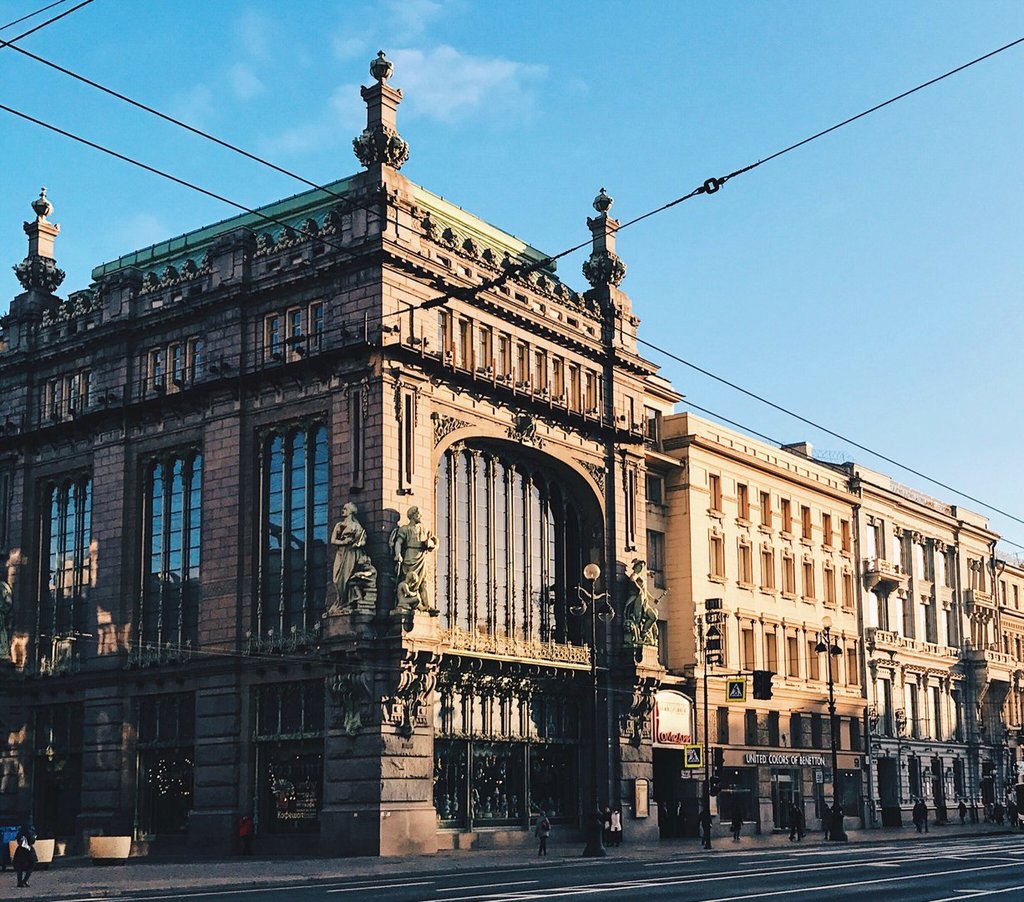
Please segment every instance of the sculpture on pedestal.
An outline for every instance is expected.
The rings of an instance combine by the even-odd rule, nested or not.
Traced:
[[[404,612],[422,610],[435,617],[439,612],[432,605],[427,574],[428,554],[435,550],[437,542],[436,537],[422,522],[419,508],[414,506],[408,509],[408,523],[395,529],[392,533],[389,542],[395,563],[397,587],[397,602],[396,609]]]
[[[9,661],[11,649],[11,641],[13,629],[13,595],[12,588],[6,577],[6,567],[0,577],[0,664]]]
[[[337,594],[337,601],[328,610],[327,614],[341,614],[350,612],[371,595],[375,601],[377,571],[365,551],[367,534],[357,517],[358,509],[351,501],[343,506],[341,520],[335,524],[331,537],[331,543],[337,547],[333,568],[332,578]]]
[[[624,644],[637,649],[647,646],[658,646],[658,621],[657,600],[652,598],[647,583],[648,573],[645,560],[634,559],[628,576],[629,585],[629,593],[624,612]]]

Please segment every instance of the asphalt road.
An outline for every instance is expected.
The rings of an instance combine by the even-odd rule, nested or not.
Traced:
[[[518,865],[448,874],[425,869],[400,877],[359,878],[261,888],[240,886],[206,891],[193,889],[117,897],[121,900],[181,899],[250,902],[286,898],[289,902],[363,900],[386,902],[517,902],[558,899],[669,900],[676,902],[740,902],[744,900],[771,900],[775,902],[812,902],[816,900],[891,899],[903,902],[949,902],[979,898],[1001,902],[1024,900],[1024,837],[1013,835],[925,843],[861,844],[840,847],[798,846],[783,850],[747,850],[728,854],[728,840],[718,843],[719,852],[702,855],[698,846],[682,848],[677,856],[640,861],[609,858],[553,863],[527,859]]]

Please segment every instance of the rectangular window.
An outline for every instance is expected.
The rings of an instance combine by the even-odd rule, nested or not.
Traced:
[[[831,564],[827,563],[823,565],[823,581],[824,603],[828,605],[835,606],[837,602],[835,572]]]
[[[792,507],[789,499],[780,499],[780,505],[782,525],[781,528],[784,533],[792,533]]]
[[[780,736],[779,711],[770,711],[767,715],[767,744],[772,747],[778,748],[780,745]]]
[[[820,659],[820,654],[816,649],[817,639],[807,639],[808,673],[807,675],[809,680],[819,680],[821,676]]]
[[[577,411],[581,411],[581,375],[579,366],[574,364],[570,364],[569,369],[569,394],[568,405],[570,409]]]
[[[765,635],[765,646],[764,669],[774,673],[779,672],[778,663],[778,644],[777,633],[773,630],[766,630]]]
[[[846,610],[854,610],[854,577],[852,571],[844,571],[842,575],[842,607]]]
[[[498,345],[498,374],[506,380],[511,377],[511,338],[505,335],[500,335]]]
[[[188,375],[189,381],[194,382],[200,381],[204,378],[206,365],[204,340],[200,338],[194,338],[189,340],[188,345]]]
[[[565,400],[565,386],[564,363],[561,357],[552,357],[552,392],[554,401],[560,403]]]
[[[918,797],[922,795],[921,765],[921,759],[912,754],[908,758],[908,777],[911,796]]]
[[[478,328],[479,338],[479,347],[478,358],[476,362],[477,371],[487,373],[493,373],[495,362],[493,358],[493,333],[491,328],[482,326]]]
[[[738,517],[743,520],[749,520],[750,509],[749,506],[749,494],[747,485],[737,483],[737,513]]]
[[[281,316],[275,313],[267,316],[264,321],[263,358],[265,363],[275,362],[283,360],[282,348],[284,327]]]
[[[718,744],[725,745],[730,744],[729,715],[729,707],[718,707],[716,713],[716,740]]]
[[[322,350],[325,327],[324,312],[324,306],[322,302],[315,302],[309,305],[308,318],[308,334],[306,344],[307,350],[312,353]]]
[[[822,512],[822,545],[831,547],[833,543],[833,537],[832,514]]]
[[[795,678],[799,678],[799,648],[798,637],[795,635],[786,635],[786,672],[788,677]]]
[[[860,685],[860,673],[858,659],[858,652],[856,644],[852,644],[846,647],[846,662],[847,684],[855,686]]]
[[[891,681],[887,678],[878,678],[878,701],[879,729],[882,735],[891,737],[895,735],[893,714]]]
[[[186,365],[186,347],[179,343],[172,343],[168,350],[168,361],[171,380],[171,390],[181,389],[185,385]]]
[[[541,350],[536,350],[534,357],[534,373],[533,386],[534,390],[540,393],[546,392],[548,388],[548,378],[547,355],[545,351]]]
[[[585,374],[585,410],[592,415],[596,415],[599,411],[598,384],[597,374],[588,370]]]
[[[350,444],[351,484],[353,488],[362,488],[364,473],[365,434],[364,411],[364,388],[356,387],[351,390],[349,398]]]
[[[760,502],[760,522],[762,526],[770,528],[772,525],[772,516],[771,497],[769,492],[762,491],[759,496]]]
[[[743,627],[740,632],[741,646],[741,668],[748,670],[753,670],[756,665],[755,661],[754,642],[754,632],[752,627]]]
[[[851,717],[849,720],[850,742],[850,750],[858,752],[863,750],[863,732],[859,718]]]
[[[783,551],[782,566],[782,594],[796,597],[795,568],[795,560],[791,552],[788,549]]]
[[[744,741],[747,746],[754,746],[759,745],[757,714],[756,710],[748,709],[744,713]]]
[[[187,831],[189,812],[192,806],[195,721],[194,695],[190,693],[141,696],[135,699],[138,762],[137,779],[137,812],[139,829],[145,836],[180,835]]]
[[[749,542],[741,541],[738,546],[738,568],[737,579],[740,584],[753,585],[752,560],[752,550]]]
[[[528,344],[522,343],[517,344],[517,360],[516,381],[517,387],[525,387],[529,384],[530,378],[530,349]]]
[[[801,537],[806,540],[812,540],[813,534],[811,515],[811,509],[807,506],[801,506],[801,524],[802,528]]]
[[[411,491],[415,472],[415,445],[416,403],[415,394],[411,391],[403,390],[401,399],[402,411],[401,434],[401,467],[400,490],[406,490]]]
[[[803,727],[804,717],[799,713],[791,713],[790,718],[790,743],[793,748],[803,748],[805,744],[804,742]]]
[[[823,748],[823,724],[821,714],[817,713],[812,713],[811,718],[811,747],[815,749],[819,749]]]
[[[709,496],[709,501],[710,509],[717,512],[722,510],[721,478],[718,474],[708,474]]]
[[[841,546],[841,551],[848,553],[852,553],[852,537],[850,521],[843,519],[840,522]]]
[[[649,503],[658,504],[664,504],[664,479],[658,475],[648,473],[645,480],[646,488],[646,499]]]
[[[725,578],[725,572],[724,537],[720,534],[710,533],[710,553],[709,572],[712,577]]]
[[[664,533],[652,530],[647,530],[647,565],[655,586],[662,589],[665,584],[665,537]]]
[[[645,405],[644,411],[645,417],[645,439],[656,446],[660,445],[661,435],[661,413],[656,409]]]
[[[463,369],[470,370],[474,369],[473,352],[473,333],[472,322],[466,319],[460,318],[458,325],[458,335],[459,335],[456,364]],[[529,368],[528,363],[520,369],[520,379],[525,381],[529,379]],[[528,349],[525,350],[528,358]]]
[[[150,390],[159,391],[165,387],[164,379],[165,374],[164,365],[164,350],[161,348],[150,350],[148,362],[148,382]]]
[[[452,314],[448,311],[443,310],[438,312],[438,345],[446,362],[454,363],[454,348],[453,323]]]
[[[937,686],[931,686],[931,720],[932,726],[931,737],[939,741],[943,741],[944,737],[942,727],[942,718],[941,689]]]
[[[906,687],[907,692],[906,697],[908,709],[908,721],[910,728],[912,737],[916,739],[922,738],[923,734],[921,718],[921,713],[919,705],[918,688],[915,684],[908,684]]]
[[[812,560],[804,560],[802,564],[803,588],[802,586],[804,600],[812,600],[816,597],[815,592],[814,566]]]
[[[775,590],[774,553],[772,548],[768,547],[764,547],[761,551],[761,587],[764,589]]]

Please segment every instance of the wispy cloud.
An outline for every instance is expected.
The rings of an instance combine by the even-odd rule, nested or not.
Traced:
[[[244,11],[235,23],[234,29],[236,37],[244,53],[253,58],[263,60],[270,58],[271,54],[271,49],[274,45],[274,31],[272,23],[263,13],[254,9]]]
[[[187,91],[175,96],[170,103],[170,114],[190,124],[196,124],[206,122],[213,118],[215,113],[214,94],[207,84],[197,84]]]
[[[317,148],[336,147],[349,143],[364,127],[365,114],[359,91],[359,86],[355,84],[344,84],[335,89],[318,119],[286,130],[276,135],[263,138],[259,143],[260,152],[269,156],[295,156]]]
[[[394,52],[396,68],[394,83],[403,89],[409,112],[450,123],[463,119],[483,106],[506,115],[521,115],[529,111],[533,103],[535,87],[548,76],[547,65],[528,64],[497,57],[483,57],[464,54],[449,45],[441,45],[428,50],[406,49]]]
[[[248,101],[262,94],[266,87],[250,66],[244,63],[237,63],[228,70],[228,81],[234,94],[239,100]]]
[[[388,32],[393,40],[399,43],[409,43],[422,35],[430,24],[445,12],[445,6],[437,0],[388,0],[386,6],[389,15],[390,25]]]
[[[332,48],[335,56],[338,60],[346,62],[353,59],[357,59],[360,55],[368,54],[369,41],[361,36],[346,33],[335,35],[332,41]]]

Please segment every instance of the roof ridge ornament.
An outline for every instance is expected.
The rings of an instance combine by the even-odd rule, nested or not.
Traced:
[[[398,132],[396,126],[397,107],[402,98],[402,90],[391,87],[387,82],[394,70],[394,64],[386,58],[382,49],[368,67],[376,83],[371,88],[361,87],[361,95],[367,106],[367,126],[360,135],[353,140],[353,150],[360,162],[368,169],[375,165],[385,165],[398,170],[409,158],[409,148]]]
[[[586,219],[593,239],[591,256],[582,264],[583,275],[594,288],[602,286],[619,286],[626,274],[626,265],[615,253],[615,235],[620,225],[607,214],[615,201],[602,186],[592,205],[599,215]]]
[[[13,268],[18,280],[26,290],[39,290],[52,294],[64,280],[65,272],[57,267],[53,254],[54,241],[60,231],[60,225],[49,222],[46,217],[53,213],[53,206],[46,195],[46,188],[42,187],[38,198],[30,204],[36,216],[35,222],[25,222],[22,227],[28,238],[28,254],[24,260]]]

